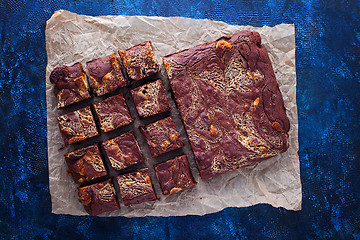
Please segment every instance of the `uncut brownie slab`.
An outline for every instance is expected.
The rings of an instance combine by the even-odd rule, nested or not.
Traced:
[[[123,201],[125,206],[128,206],[144,202],[157,200],[156,194],[152,186],[148,169],[142,169],[142,170],[118,176],[117,178],[120,189],[121,195]]]
[[[56,68],[51,72],[50,77],[50,82],[55,86],[53,91],[57,99],[57,108],[61,108],[86,99],[90,98],[89,90],[88,85],[86,79],[86,75],[84,71],[81,63],[76,63],[71,66],[65,66]]]
[[[64,140],[65,144],[71,144],[76,143],[95,136],[99,135],[96,127],[94,119],[89,106],[79,110],[60,116],[57,119],[59,126],[60,131]]]
[[[93,216],[98,215],[104,212],[112,211],[116,210],[120,208],[115,192],[113,185],[110,180],[102,182],[93,184],[89,186],[81,187],[78,188],[79,203],[83,204],[85,211]]]
[[[180,156],[162,163],[155,165],[156,174],[160,184],[162,191],[164,195],[172,194],[190,187],[195,185],[198,183],[194,179],[190,168],[188,160],[186,155]]]
[[[103,142],[103,146],[108,157],[112,167],[117,170],[121,170],[126,168],[137,163],[145,161],[141,153],[137,142],[132,132],[128,132],[110,140]]]
[[[101,96],[105,94],[113,91],[121,87],[126,86],[127,82],[123,75],[121,71],[119,62],[114,53],[111,55],[107,56],[96,59],[86,63],[92,85],[94,91],[97,96]]]
[[[230,37],[223,37],[213,42],[201,45],[166,56],[163,60],[186,131],[202,178],[206,179],[234,169],[254,163],[269,158],[287,150],[288,146],[287,141],[290,124],[286,114],[283,101],[267,51],[261,44],[259,32],[241,31]]]
[[[139,116],[143,118],[171,110],[171,108],[166,97],[165,90],[161,80],[158,80],[141,86],[137,88],[130,90]]]
[[[124,97],[122,93],[119,94],[94,104],[95,111],[100,121],[101,128],[104,132],[108,132],[129,124],[134,121],[130,114],[125,101]]]
[[[124,66],[128,75],[132,80],[137,81],[143,78],[150,76],[159,72],[159,66],[157,63],[153,50],[152,45],[150,40],[145,42],[141,43],[130,48],[125,50],[118,50],[119,54],[122,59]]]
[[[140,127],[140,131],[144,134],[151,153],[152,157],[156,157],[164,153],[180,148],[184,145],[178,134],[173,118],[171,116],[144,126]]]
[[[64,155],[68,168],[67,172],[73,179],[77,183],[82,183],[87,182],[96,178],[102,177],[107,175],[107,173],[102,160],[99,150],[98,146],[96,144],[68,153]]]

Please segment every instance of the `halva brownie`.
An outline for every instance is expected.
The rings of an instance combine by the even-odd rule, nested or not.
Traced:
[[[66,154],[64,154],[68,169],[67,173],[74,179],[75,183],[82,183],[87,182],[96,178],[102,177],[107,175],[107,172],[104,166],[103,161],[100,154],[98,146],[95,144]]]
[[[137,142],[132,132],[128,132],[110,140],[103,142],[103,146],[108,157],[112,167],[117,170],[121,170],[137,163],[145,161],[141,153]]]
[[[180,148],[184,145],[178,134],[173,118],[171,116],[166,118],[165,118],[145,126],[140,127],[141,132],[143,133],[145,137],[151,153],[152,157],[156,157],[164,153]]]
[[[51,72],[50,77],[50,81],[54,86],[54,93],[57,98],[57,108],[61,108],[83,100],[87,99],[91,97],[90,95],[85,73],[81,63],[76,63],[71,66],[65,66],[56,68]]]
[[[163,60],[186,131],[202,178],[206,179],[243,166],[249,165],[276,155],[287,150],[288,146],[287,141],[290,125],[286,113],[282,96],[266,49],[261,43],[259,32],[241,31],[230,37],[223,37],[213,42],[201,45],[166,56]]]
[[[79,187],[78,190],[79,202],[82,203],[87,213],[91,215],[98,215],[105,212],[112,211],[116,210],[120,208],[115,192],[113,185],[110,180],[108,180],[100,183],[96,183],[92,185],[83,187]]]
[[[98,117],[100,122],[101,128],[104,132],[108,132],[129,124],[134,121],[130,114],[125,101],[124,97],[122,93],[119,94],[94,104],[95,111]]]
[[[114,53],[111,55],[107,56],[96,59],[86,63],[92,85],[94,91],[97,96],[101,96],[105,94],[113,91],[121,87],[126,86],[127,82],[122,73],[119,62]]]
[[[157,197],[152,185],[150,178],[149,171],[148,169],[142,169],[142,170],[118,176],[117,178],[120,189],[121,195],[123,201],[125,206],[128,206],[144,202],[157,200]]]
[[[190,187],[195,185],[198,183],[194,179],[186,155],[180,156],[162,163],[155,165],[156,174],[160,184],[162,191],[164,195],[172,194]]]
[[[61,134],[64,140],[65,144],[73,144],[98,135],[98,132],[95,123],[94,119],[89,106],[79,110],[63,115],[57,118]]]
[[[163,86],[162,82],[160,79],[156,81],[148,83],[137,88],[130,90],[139,116],[143,118],[171,110],[171,108],[166,97],[165,90]]]
[[[119,50],[118,52],[122,59],[123,63],[128,75],[132,80],[137,81],[143,78],[156,74],[159,70],[159,66],[157,63],[152,47],[151,41],[147,41],[142,43],[125,50]]]

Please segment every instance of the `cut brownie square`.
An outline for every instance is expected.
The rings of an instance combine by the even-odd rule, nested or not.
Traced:
[[[117,170],[121,170],[137,163],[145,161],[141,153],[137,142],[134,136],[131,132],[129,132],[117,137],[109,140],[105,142],[103,142],[103,146],[111,164],[113,168]]]
[[[155,74],[159,71],[159,65],[157,64],[155,56],[152,47],[151,41],[147,41],[140,44],[134,46],[126,50],[119,50],[118,52],[122,59],[124,65],[126,69],[128,75],[132,80],[136,81],[148,76]]]
[[[95,110],[100,120],[101,128],[104,132],[108,132],[129,124],[134,121],[132,117],[131,117],[124,98],[122,92],[120,94],[113,96],[95,104],[94,105]]]
[[[105,212],[112,211],[120,209],[120,208],[115,192],[113,185],[110,180],[108,180],[100,183],[96,183],[92,185],[83,187],[79,187],[78,190],[79,202],[82,203],[87,213],[91,215],[98,215]]]
[[[102,158],[101,158],[98,146],[95,144],[90,146],[65,154],[65,159],[69,170],[66,172],[74,179],[75,183],[82,183],[87,182],[96,178],[102,177],[107,175],[106,169],[105,169]]]
[[[50,81],[54,86],[54,93],[57,98],[57,108],[61,108],[86,99],[90,98],[89,90],[86,78],[86,75],[84,71],[81,63],[76,63],[71,66],[65,66],[56,68],[51,72],[50,77]]]
[[[198,183],[194,179],[190,169],[189,163],[186,155],[182,155],[166,162],[155,165],[156,174],[158,178],[162,191],[164,195],[172,194],[190,187],[195,185]]]
[[[241,31],[230,37],[223,37],[213,42],[201,45],[166,56],[163,60],[176,101],[202,178],[206,179],[240,167],[248,165],[267,159],[287,150],[288,146],[287,141],[290,124],[286,114],[282,97],[266,48],[261,45],[260,33],[247,31]]]
[[[128,206],[145,202],[150,201],[154,201],[158,199],[154,190],[150,179],[149,170],[147,169],[142,169],[142,170],[118,176],[117,178],[120,189],[121,195],[123,201],[125,206]]]
[[[73,144],[98,135],[98,132],[95,123],[94,119],[89,106],[79,110],[63,115],[57,118],[59,125],[60,131],[62,134],[65,144]]]
[[[127,83],[121,71],[119,61],[114,54],[108,56],[99,58],[86,63],[93,89],[96,95],[100,96],[113,91],[121,87],[125,87]]]
[[[166,118],[147,125],[139,128],[143,134],[144,134],[152,156],[155,157],[167,152],[180,148],[184,145],[178,134],[175,124],[171,116]]]
[[[131,90],[131,93],[139,116],[145,118],[153,115],[171,110],[171,108],[166,97],[165,90],[163,86],[162,82],[159,78],[159,80],[152,82]]]

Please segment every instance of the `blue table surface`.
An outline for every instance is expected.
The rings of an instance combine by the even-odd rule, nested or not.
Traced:
[[[26,1],[6,0],[0,2],[0,131],[0,239],[99,239],[104,238],[117,239],[121,238],[132,239],[290,239],[360,239],[360,119],[359,114],[360,78],[360,1],[260,1],[174,0],[170,1],[154,0],[94,1],[84,0],[62,1]],[[81,217],[52,214],[48,180],[46,127],[45,74],[47,60],[44,35],[46,22],[55,11],[61,9],[94,16],[109,15],[180,16],[194,18],[220,20],[230,24],[261,26],[267,25],[272,26],[282,23],[294,23],[296,27],[297,100],[299,117],[299,132],[301,177],[303,189],[303,209],[297,212],[274,208],[265,204],[244,208],[228,208],[220,212],[203,216],[171,217],[118,218]]]

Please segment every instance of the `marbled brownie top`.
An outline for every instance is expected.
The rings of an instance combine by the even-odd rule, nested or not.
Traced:
[[[75,183],[83,183],[107,175],[107,173],[102,160],[99,150],[98,146],[95,144],[90,146],[65,154],[65,158],[68,168],[68,174],[74,179]]]
[[[213,42],[201,45],[166,56],[163,60],[180,113],[185,126],[202,179],[206,179],[225,172],[269,158],[287,150],[287,135],[290,125],[286,113],[281,93],[269,58],[265,47],[261,45],[260,33],[247,31],[241,31],[230,37],[223,37]]]
[[[103,146],[111,164],[113,168],[117,170],[121,170],[126,168],[137,163],[144,161],[144,159],[141,153],[137,142],[134,136],[131,132],[128,132],[110,140],[103,142]]]
[[[115,54],[113,54],[108,56],[99,58],[86,63],[87,65],[87,69],[89,73],[91,82],[92,82],[92,87],[96,95],[100,96],[113,91],[121,87],[125,87],[127,83],[126,80],[123,76],[118,59],[116,58]]]
[[[94,119],[89,106],[79,110],[63,115],[57,118],[59,125],[60,131],[62,134],[65,144],[71,144],[76,143],[95,136],[99,135],[96,127]]]
[[[121,208],[118,203],[113,185],[110,180],[108,180],[100,183],[96,183],[92,185],[78,188],[79,201],[84,207],[87,213],[91,215],[98,215],[104,212],[113,211]]]
[[[81,63],[76,63],[71,66],[65,66],[56,68],[51,72],[50,77],[50,81],[54,86],[54,93],[57,98],[57,108],[61,108],[83,100],[87,99],[91,97],[88,90],[89,90],[88,85],[86,79],[86,75],[84,71]]]
[[[180,148],[184,145],[178,134],[175,124],[171,116],[155,122],[139,128],[143,134],[144,134],[152,156],[155,157],[167,152]]]
[[[122,93],[119,94],[94,104],[94,106],[96,113],[100,120],[101,128],[104,132],[108,132],[118,128],[129,124],[134,121],[130,114],[128,109],[124,98]]]
[[[159,80],[152,82],[131,90],[131,93],[139,116],[145,118],[153,115],[171,110],[171,108],[166,97],[165,90],[161,80]]]
[[[151,41],[147,41],[142,43],[125,50],[120,50],[119,52],[128,75],[132,80],[136,81],[148,76],[152,75],[158,72],[160,68],[156,61],[156,59],[152,48]]]
[[[148,169],[142,169],[142,170],[118,176],[117,178],[119,185],[122,198],[125,206],[128,206],[144,202],[157,200],[157,197],[152,186]]]
[[[164,195],[172,194],[190,187],[197,184],[193,177],[188,160],[186,156],[187,155],[183,155],[162,163],[155,165],[156,174],[158,178],[162,191]]]

